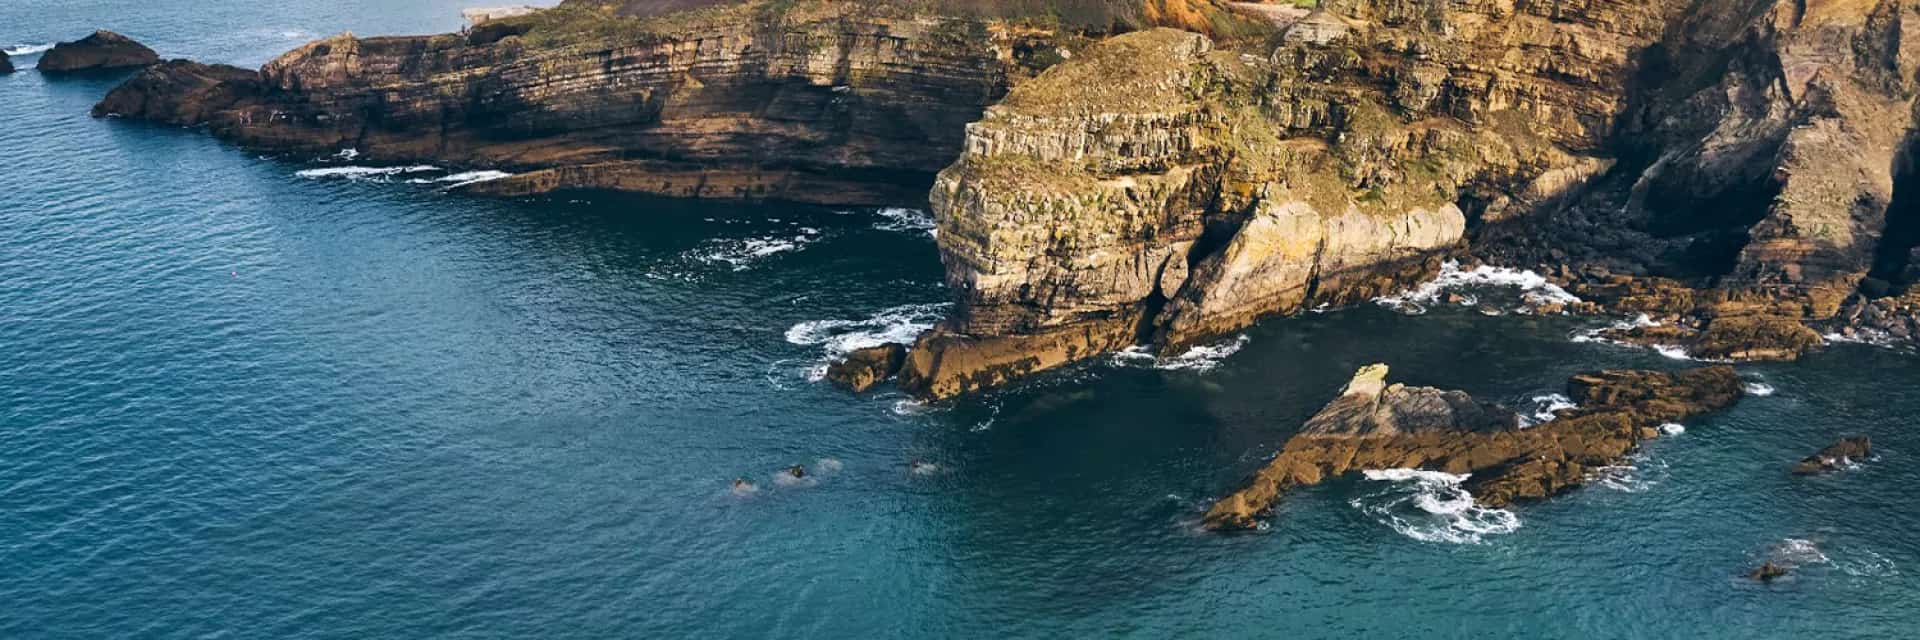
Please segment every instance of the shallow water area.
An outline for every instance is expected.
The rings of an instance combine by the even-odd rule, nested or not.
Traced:
[[[1862,344],[1836,344],[1794,364],[1741,365],[1747,382],[1773,389],[1649,443],[1607,481],[1548,502],[1483,511],[1462,500],[1453,479],[1376,469],[1289,496],[1264,532],[1214,536],[1194,527],[1207,504],[1260,465],[1363,364],[1390,362],[1396,382],[1458,388],[1531,414],[1553,407],[1570,374],[1597,367],[1692,367],[1650,351],[1569,339],[1612,321],[1433,304],[1412,316],[1372,304],[1271,321],[1188,354],[1106,357],[962,400],[920,405],[893,391],[848,396],[809,376],[833,354],[919,333],[949,308],[930,222],[916,211],[688,202],[583,193],[502,202],[446,191],[460,167],[358,179],[301,172],[368,165],[354,158],[263,158],[192,131],[86,117],[119,76],[49,79],[25,69],[0,85],[0,372],[0,637],[1032,637],[1265,637],[1282,628],[1306,637],[1903,637],[1920,624],[1916,502],[1920,359]],[[168,4],[91,1],[0,4],[0,46],[55,42],[109,26],[173,56],[254,66],[317,34],[452,31],[461,3]],[[1787,466],[1844,434],[1872,435],[1878,457],[1829,476],[1793,478]],[[1529,292],[1497,282],[1468,282],[1477,303],[1514,311]],[[1761,586],[1742,576],[1777,553],[1798,563],[1792,578]],[[781,484],[780,473],[799,463],[812,483]]]

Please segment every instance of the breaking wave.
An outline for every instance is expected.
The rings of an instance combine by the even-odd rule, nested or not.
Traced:
[[[1112,359],[1115,364],[1123,366],[1145,367],[1166,370],[1183,370],[1206,372],[1218,368],[1225,360],[1245,347],[1250,341],[1250,337],[1243,334],[1230,340],[1209,345],[1196,346],[1177,356],[1161,357],[1153,354],[1148,346],[1138,345],[1114,353]]]
[[[894,343],[910,343],[944,317],[951,303],[934,303],[897,306],[879,312],[865,319],[853,320],[836,319],[801,322],[790,327],[785,333],[785,338],[790,344],[823,347],[823,357],[808,371],[807,378],[816,381],[824,377],[827,363],[859,349]]]
[[[923,232],[932,237],[938,237],[935,222],[931,214],[925,210],[895,207],[878,209],[875,213],[887,221],[874,223],[873,228],[878,230],[908,233]]]
[[[1659,426],[1659,430],[1664,434],[1670,436],[1680,435],[1686,433],[1686,427],[1678,423],[1666,423]]]
[[[1553,421],[1557,416],[1557,411],[1577,408],[1577,404],[1566,396],[1558,393],[1552,393],[1532,397],[1530,401],[1533,407],[1532,413],[1523,417],[1524,426],[1534,426]]]
[[[1516,288],[1522,291],[1522,300],[1528,308],[1549,304],[1576,304],[1582,300],[1534,271],[1482,265],[1471,270],[1462,270],[1458,261],[1450,260],[1443,263],[1441,270],[1432,280],[1401,294],[1376,298],[1375,302],[1393,310],[1416,315],[1425,312],[1428,306],[1440,302],[1441,294],[1449,290],[1500,287]],[[1461,303],[1468,305],[1478,304],[1478,298],[1467,295]]]
[[[1518,516],[1509,510],[1480,507],[1461,485],[1469,476],[1411,469],[1365,470],[1364,477],[1370,481],[1389,483],[1383,490],[1351,500],[1350,504],[1401,534],[1419,541],[1463,544],[1483,542],[1486,536],[1510,533],[1522,526]]]
[[[481,170],[455,173],[435,178],[418,178],[407,181],[414,184],[444,184],[446,189],[451,189],[473,184],[512,177],[513,174],[507,172],[494,170]]]
[[[1598,467],[1589,476],[1589,481],[1596,486],[1628,493],[1642,493],[1661,483],[1670,474],[1670,467],[1664,460],[1656,459],[1643,451],[1630,454],[1622,464]]]
[[[721,239],[710,241],[707,247],[693,256],[698,261],[710,263],[723,263],[731,266],[734,271],[744,271],[760,260],[779,254],[798,251],[822,238],[823,232],[810,226],[798,229],[799,235],[787,237],[772,236],[742,239]]]
[[[0,48],[0,51],[4,51],[8,56],[23,56],[32,55],[45,52],[50,50],[55,46],[49,42],[45,44],[24,44],[16,45]]]
[[[1751,382],[1743,385],[1744,391],[1749,395],[1757,397],[1765,397],[1774,395],[1777,391],[1774,386],[1761,382]]]

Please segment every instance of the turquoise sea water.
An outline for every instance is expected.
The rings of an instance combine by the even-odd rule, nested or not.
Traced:
[[[808,378],[832,348],[931,321],[944,301],[936,249],[915,212],[695,203],[588,195],[525,202],[447,196],[428,183],[444,173],[312,177],[313,158],[264,158],[188,131],[86,117],[119,75],[48,79],[29,70],[0,78],[0,637],[1228,637],[1608,638],[1910,637],[1920,625],[1919,359],[1874,347],[1839,345],[1798,364],[1743,367],[1743,374],[1776,390],[1654,443],[1604,482],[1564,498],[1500,512],[1470,509],[1442,479],[1344,479],[1288,499],[1267,531],[1226,537],[1195,531],[1199,510],[1259,464],[1362,363],[1389,361],[1399,381],[1459,388],[1531,410],[1575,371],[1604,366],[1686,366],[1653,353],[1568,339],[1597,321],[1440,309],[1415,317],[1369,306],[1270,322],[1210,353],[1175,361],[1107,359],[981,397],[924,408],[887,394],[853,398]],[[0,47],[43,44],[111,26],[174,56],[253,65],[319,34],[436,32],[457,28],[459,2],[238,3],[0,2]],[[1880,457],[1839,475],[1801,480],[1784,473],[1789,462],[1851,432],[1872,435]],[[1793,578],[1761,586],[1739,576],[1769,557],[1799,565]],[[771,474],[797,462],[817,471],[807,486],[778,485]],[[750,497],[728,491],[739,475],[759,483]]]

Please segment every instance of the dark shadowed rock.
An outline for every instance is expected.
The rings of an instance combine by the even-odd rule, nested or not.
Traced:
[[[140,67],[155,64],[160,61],[158,54],[151,49],[120,34],[102,30],[94,33],[78,41],[58,43],[50,50],[43,54],[36,67],[44,73],[55,73]]]
[[[1871,441],[1867,436],[1845,437],[1815,454],[1804,459],[1794,465],[1792,472],[1798,475],[1811,475],[1840,470],[1850,461],[1863,460],[1871,456]]]
[[[849,354],[845,359],[830,366],[825,377],[834,383],[857,393],[867,391],[892,376],[899,371],[906,358],[907,351],[905,345],[895,343],[857,350]]]
[[[1481,505],[1496,506],[1553,496],[1584,484],[1591,470],[1620,462],[1642,439],[1658,436],[1655,425],[1730,406],[1743,392],[1731,367],[1712,367],[1674,372],[1616,371],[1582,374],[1569,383],[1569,394],[1586,405],[1543,425],[1523,429],[1516,413],[1498,405],[1476,402],[1463,392],[1386,384],[1386,365],[1374,365],[1360,369],[1341,395],[1308,421],[1269,465],[1257,472],[1240,490],[1214,504],[1202,520],[1207,528],[1218,530],[1252,529],[1286,491],[1348,472],[1375,469],[1411,468],[1470,475],[1464,486]]]
[[[15,69],[10,60],[8,54],[3,51],[0,51],[0,74],[6,74],[13,73]]]
[[[170,124],[187,125],[205,122],[209,115],[231,103],[240,95],[258,88],[258,73],[253,71],[224,65],[207,65],[184,60],[174,60],[149,67],[110,92],[92,111],[94,117],[116,116],[137,118]]]

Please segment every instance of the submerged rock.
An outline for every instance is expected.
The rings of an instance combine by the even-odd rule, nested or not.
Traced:
[[[898,372],[906,359],[907,349],[903,344],[888,344],[880,346],[861,349],[849,353],[846,358],[829,366],[825,377],[836,384],[857,393],[869,390]]]
[[[37,64],[37,68],[44,73],[56,73],[141,67],[155,64],[160,61],[158,54],[151,49],[125,36],[110,31],[100,30],[76,42],[61,42],[44,53]]]
[[[1345,473],[1364,470],[1419,469],[1471,475],[1464,485],[1478,504],[1497,507],[1521,500],[1546,498],[1585,484],[1591,470],[1618,463],[1641,440],[1659,436],[1655,426],[1732,405],[1744,392],[1733,369],[1722,366],[1667,372],[1624,370],[1581,374],[1569,381],[1568,392],[1581,406],[1548,423],[1524,429],[1517,413],[1499,405],[1479,402],[1462,392],[1385,383],[1386,364],[1361,368],[1339,397],[1311,418],[1268,465],[1256,473],[1241,489],[1214,504],[1202,520],[1209,530],[1251,529],[1287,491]]]
[[[1778,578],[1783,577],[1789,574],[1789,569],[1780,565],[1775,564],[1771,561],[1765,561],[1761,566],[1756,568],[1748,574],[1748,578],[1760,582],[1770,582]]]
[[[1841,470],[1851,461],[1864,460],[1871,457],[1871,441],[1866,435],[1843,438],[1795,464],[1791,472],[1797,475],[1812,475]]]

